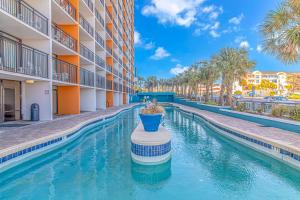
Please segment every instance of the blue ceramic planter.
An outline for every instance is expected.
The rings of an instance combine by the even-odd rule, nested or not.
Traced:
[[[154,132],[158,131],[159,126],[161,121],[162,115],[162,113],[158,113],[160,114],[139,114],[140,117],[143,125],[144,126],[144,130],[148,132]]]

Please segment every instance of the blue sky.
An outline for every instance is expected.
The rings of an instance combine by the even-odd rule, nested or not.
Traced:
[[[258,26],[263,20],[269,10],[275,9],[281,0],[175,0],[135,0],[135,64],[139,76],[147,77],[153,75],[162,78],[171,77],[185,69],[186,67],[199,60],[207,59],[223,47],[238,47],[242,46],[249,49],[251,59],[257,62],[256,69],[260,70],[281,71],[300,71],[300,63],[296,65],[286,65],[271,55],[267,55],[261,51],[260,46],[263,39],[258,30]]]

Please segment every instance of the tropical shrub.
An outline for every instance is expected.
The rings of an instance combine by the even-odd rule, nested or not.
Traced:
[[[244,103],[239,103],[236,108],[236,110],[242,112],[246,110],[246,104]]]
[[[300,106],[296,106],[292,108],[289,113],[290,117],[290,118],[295,120],[300,121]]]
[[[276,117],[281,117],[285,115],[289,114],[289,110],[287,106],[281,105],[275,105],[272,109],[272,115]]]
[[[204,104],[211,105],[217,105],[219,104],[214,101],[210,100]]]
[[[263,111],[264,110],[260,107],[256,109],[256,112],[261,114]]]
[[[269,96],[275,96],[275,92],[274,91],[270,91],[269,94]]]
[[[242,95],[242,91],[238,90],[234,92],[234,95]]]

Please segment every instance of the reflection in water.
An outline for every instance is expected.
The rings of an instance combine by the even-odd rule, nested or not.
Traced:
[[[131,173],[134,180],[138,183],[149,189],[158,189],[163,187],[166,182],[167,182],[171,175],[171,158],[168,162],[158,165],[144,165],[138,164],[134,162],[131,162]]]

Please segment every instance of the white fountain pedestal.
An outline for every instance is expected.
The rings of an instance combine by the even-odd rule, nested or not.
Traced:
[[[143,126],[141,122],[134,131],[131,136],[131,154],[133,161],[140,164],[149,165],[154,165],[164,163],[168,161],[171,157],[171,135],[169,131],[161,126],[157,132],[145,132]]]

